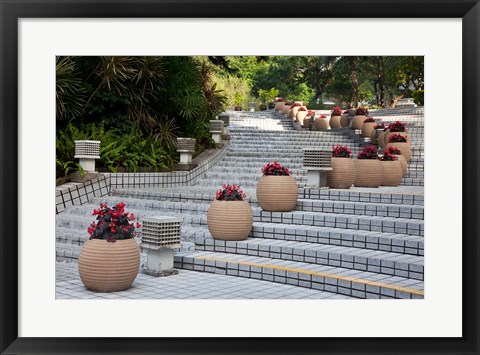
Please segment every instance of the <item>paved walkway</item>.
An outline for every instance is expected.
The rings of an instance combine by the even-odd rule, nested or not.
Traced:
[[[344,295],[293,286],[258,280],[238,277],[205,273],[180,269],[177,275],[156,278],[142,274],[138,275],[131,288],[125,291],[112,293],[94,293],[85,288],[78,275],[78,264],[74,262],[56,262],[56,299],[193,299],[348,299],[353,298]]]

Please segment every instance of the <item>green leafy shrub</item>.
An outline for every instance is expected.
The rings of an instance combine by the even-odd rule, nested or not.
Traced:
[[[420,106],[424,106],[424,90],[417,90],[412,92],[412,98],[413,98],[415,103]]]

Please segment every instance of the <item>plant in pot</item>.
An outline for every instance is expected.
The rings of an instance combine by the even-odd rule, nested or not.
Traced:
[[[239,93],[237,91],[234,96],[234,106],[235,104],[234,110],[237,111],[242,111],[242,105],[245,99],[245,97]]]
[[[302,104],[298,102],[294,102],[290,110],[289,115],[290,118],[295,119],[298,111],[302,106]]]
[[[369,139],[372,131],[373,131],[375,124],[375,119],[371,117],[367,117],[362,125],[361,129],[361,133],[363,137],[368,137]]]
[[[381,186],[398,186],[401,182],[403,175],[402,169],[399,161],[395,155],[391,154],[386,150],[383,155],[379,158],[382,168],[382,181]]]
[[[280,98],[277,98],[275,105],[275,110],[282,111],[283,113],[283,109],[285,105],[285,102],[283,98],[279,97]]]
[[[207,226],[213,238],[223,240],[243,240],[247,238],[251,231],[253,223],[253,215],[251,207],[245,199],[246,195],[238,185],[223,184],[221,189],[217,190],[215,199],[211,204],[207,213]]]
[[[364,107],[358,107],[355,112],[355,115],[353,119],[352,120],[352,128],[355,129],[361,129],[363,123],[367,117],[368,115],[368,110]]]
[[[326,115],[325,114],[321,114],[318,119],[315,120],[314,126],[314,130],[320,131],[321,130],[325,130],[329,129],[329,121]]]
[[[346,146],[337,145],[333,147],[332,152],[332,157],[331,162],[332,170],[327,173],[327,184],[330,188],[347,189],[351,187],[355,180],[356,174],[355,165],[352,159],[352,153],[350,149]]]
[[[354,185],[360,187],[376,187],[380,186],[383,180],[382,169],[380,162],[378,159],[378,154],[377,150],[372,144],[363,148],[363,151],[359,152],[357,158],[355,162],[356,174]]]
[[[298,110],[296,114],[296,119],[300,124],[306,126],[304,127],[309,128],[305,125],[304,120],[308,113],[308,109],[302,106],[298,109]],[[311,121],[308,121],[308,125],[310,122]]]
[[[340,106],[335,106],[331,111],[331,117],[329,123],[330,127],[333,128],[341,128],[341,120],[342,110]]]
[[[377,146],[379,137],[380,136],[385,128],[385,126],[384,122],[378,122],[373,126],[373,130],[371,132],[370,137],[372,144],[376,144]]]
[[[293,104],[292,102],[286,102],[283,109],[283,113],[287,115],[288,115]]]
[[[405,176],[407,173],[408,164],[407,161],[400,150],[400,149],[397,148],[393,146],[389,146],[391,147],[386,148],[384,152],[384,153],[388,153],[387,152],[392,155],[395,155],[399,161],[402,169],[402,176]]]
[[[140,263],[140,249],[135,238],[135,227],[140,228],[141,226],[138,222],[134,222],[136,216],[125,211],[125,204],[121,202],[110,208],[106,203],[100,203],[100,208],[93,211],[96,221],[91,223],[88,229],[90,236],[82,248],[78,260],[78,268],[81,281],[89,290],[96,292],[113,292],[125,290],[129,288],[138,274]]]
[[[340,123],[341,121],[341,128],[348,127],[350,123],[349,120],[349,114],[348,110],[344,110],[341,116]]]
[[[404,156],[407,162],[411,161],[410,160],[411,154],[410,145],[407,141],[407,137],[403,135],[399,134],[394,134],[389,136],[388,145],[387,143],[386,148],[394,147],[400,150],[401,152]]]
[[[387,128],[384,137],[385,146],[389,141],[390,136],[395,134],[400,135],[406,137],[406,142],[409,142],[409,140],[407,132],[406,123],[400,122],[401,121],[397,121],[390,123]]]
[[[287,212],[293,210],[297,202],[298,196],[298,186],[294,179],[290,174],[289,169],[281,165],[277,161],[267,164],[263,167],[262,172],[263,174],[257,185],[256,193],[258,203],[263,210],[275,212]]]

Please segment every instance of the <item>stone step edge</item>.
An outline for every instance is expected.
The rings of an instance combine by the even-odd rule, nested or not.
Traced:
[[[400,286],[348,276],[334,274],[330,273],[297,268],[285,267],[284,266],[227,259],[226,258],[205,256],[200,253],[193,257],[193,263],[189,263],[185,262],[185,256],[179,255],[175,255],[175,267],[199,271],[224,274],[242,277],[261,279],[266,281],[270,281],[325,291],[348,295],[359,298],[418,298],[422,299],[424,296],[424,291],[408,287]]]

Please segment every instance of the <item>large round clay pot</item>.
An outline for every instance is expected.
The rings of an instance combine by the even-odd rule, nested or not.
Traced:
[[[364,122],[367,117],[363,115],[359,115],[358,117],[356,114],[352,120],[351,125],[353,129],[361,129],[362,126]]]
[[[341,128],[341,116],[331,116],[329,123],[330,127],[333,128]]]
[[[310,128],[311,124],[311,117],[305,117],[303,121],[303,126],[306,128]]]
[[[291,107],[292,106],[288,105],[285,104],[283,109],[283,113],[288,115],[289,111],[290,111]]]
[[[275,212],[287,212],[293,210],[296,205],[298,197],[298,188],[297,184],[292,176],[283,176],[263,175],[257,184],[256,193],[258,203],[263,210]]]
[[[114,292],[126,290],[131,286],[139,271],[140,261],[140,249],[135,239],[128,239],[118,240],[114,242],[108,242],[102,239],[88,239],[81,250],[78,261],[78,269],[81,281],[90,290],[96,292]]]
[[[319,117],[315,119],[314,126],[314,130],[319,131],[323,130],[327,130],[329,127],[329,123],[328,118],[321,118]]]
[[[402,154],[398,154],[400,155],[396,155],[397,158],[400,163],[400,164],[402,168],[402,176],[405,176],[407,174],[408,166],[407,160],[405,158]]]
[[[303,125],[304,124],[304,120],[307,115],[308,112],[306,111],[302,111],[298,110],[295,117],[298,122]]]
[[[394,135],[400,135],[407,138],[407,143],[409,143],[410,139],[407,133],[405,132],[390,132],[390,131],[386,133],[384,137],[385,144],[386,146],[389,142],[390,137]]]
[[[251,232],[253,224],[253,215],[252,210],[247,201],[226,201],[214,200],[209,207],[207,214],[207,223],[209,231],[214,239],[227,240],[245,240]]]
[[[342,114],[341,117],[340,121],[342,129],[344,127],[348,127],[350,122],[349,121],[348,114]]]
[[[285,107],[285,102],[283,101],[279,102],[276,102],[275,106],[275,110],[282,111],[283,111],[284,105]]]
[[[331,188],[344,189],[349,189],[355,181],[356,171],[354,162],[351,158],[339,157],[332,157],[331,161],[332,171],[327,171],[327,186]]]
[[[380,148],[384,148],[386,144],[384,139],[386,132],[384,131],[382,131],[379,136],[378,139],[378,145]]]
[[[381,186],[399,186],[402,180],[403,174],[402,168],[398,159],[393,161],[380,161],[382,168],[382,177],[383,175]]]
[[[371,132],[370,137],[371,143],[377,145],[379,141],[379,137],[383,131],[383,129],[373,129]]]
[[[402,142],[398,142],[396,143],[388,143],[386,146],[386,148],[391,147],[395,147],[399,149],[402,153],[402,154],[405,158],[407,162],[409,162],[411,157],[411,149],[409,144],[407,143]]]
[[[362,125],[361,129],[361,133],[363,137],[370,137],[372,130],[373,132],[373,127],[374,127],[376,123],[374,122],[364,122]]]
[[[383,179],[382,168],[379,159],[357,159],[355,161],[356,175],[354,185],[360,187],[377,187],[381,185]]]

